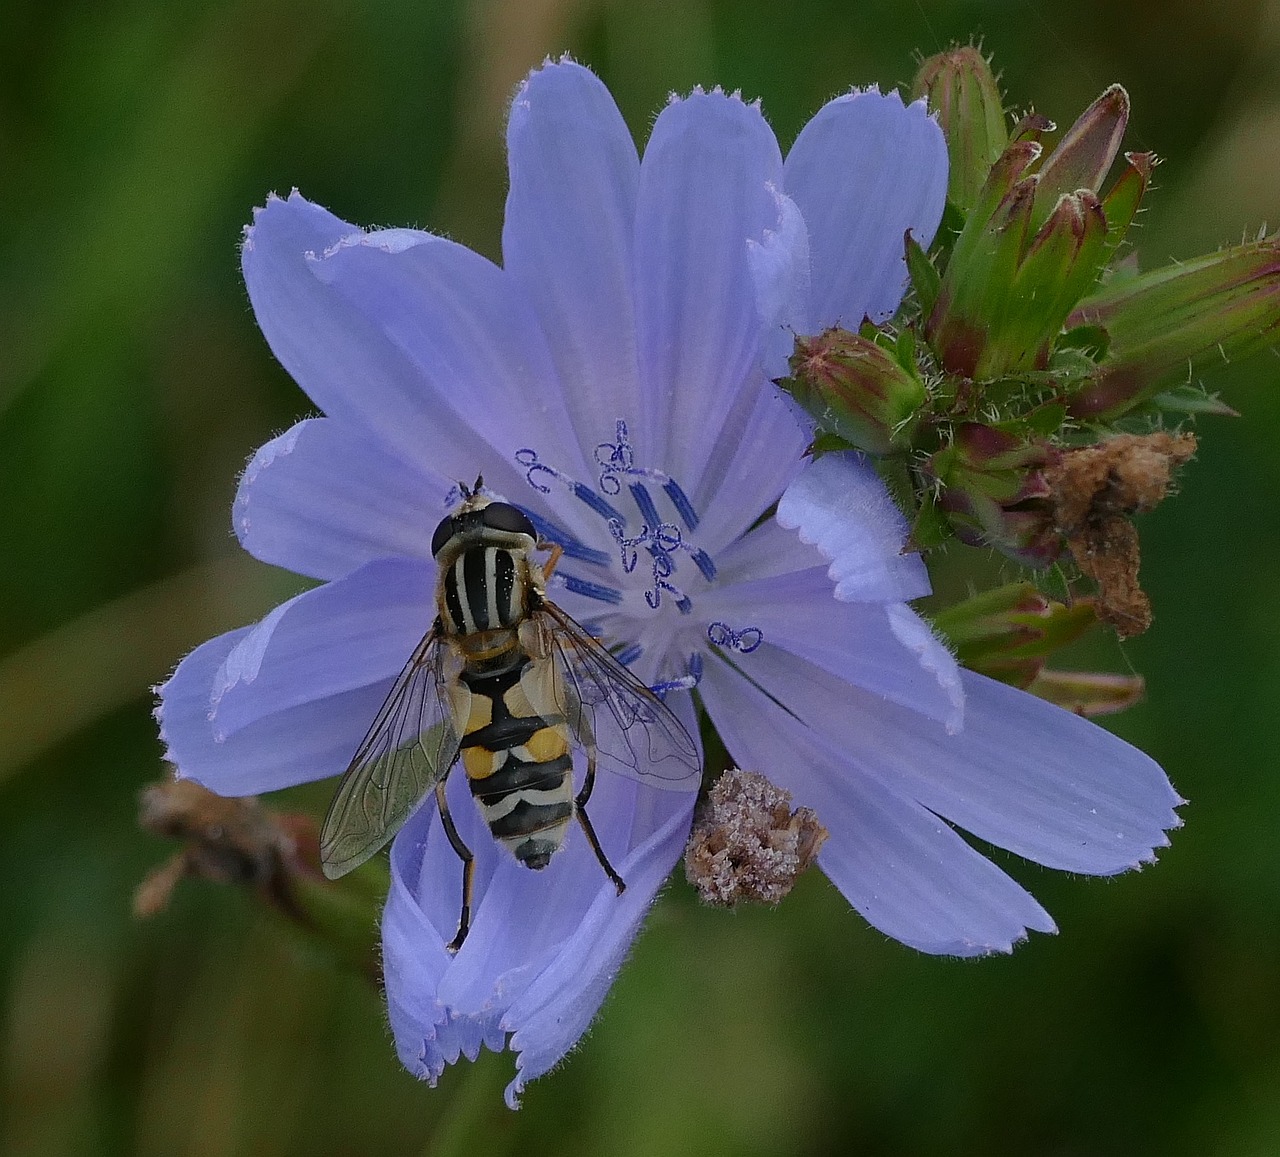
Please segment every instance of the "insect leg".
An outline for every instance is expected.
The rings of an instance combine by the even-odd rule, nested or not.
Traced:
[[[539,548],[546,548],[549,552],[549,557],[546,563],[542,565],[543,579],[551,578],[550,577],[563,554],[563,549],[560,545],[553,543],[538,543]]]
[[[611,865],[604,852],[585,809],[586,804],[594,788],[596,756],[595,751],[588,747],[588,765],[582,789],[575,799],[575,813],[595,855],[609,879],[613,882],[619,896],[625,891],[626,885],[624,881]]]
[[[437,802],[445,832],[454,851],[463,862],[462,904],[458,931],[454,939],[447,947],[448,951],[455,953],[459,950],[469,930],[474,871],[474,855],[462,840],[451,817],[445,794],[445,780],[441,779],[436,785],[435,791]]]

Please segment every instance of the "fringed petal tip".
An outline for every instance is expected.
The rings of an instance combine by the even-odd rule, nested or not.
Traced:
[[[399,1056],[412,1073],[433,1083],[446,1066],[463,1057],[474,1059],[481,1047],[516,1053],[516,1075],[506,1094],[513,1109],[525,1083],[553,1069],[574,1046],[594,1017],[653,900],[683,850],[691,818],[693,794],[650,791],[617,776],[603,776],[591,800],[601,847],[630,849],[613,860],[628,886],[619,896],[580,834],[573,835],[542,872],[528,872],[496,845],[468,796],[466,783],[452,783],[453,815],[461,837],[476,854],[476,904],[468,937],[456,956],[446,952],[442,932],[456,923],[456,895],[439,884],[459,869],[434,808],[421,809],[398,835],[392,853],[392,885],[383,919],[383,953],[389,1013]]]
[[[931,588],[923,560],[916,554],[902,554],[908,531],[906,521],[873,468],[857,453],[827,453],[804,469],[780,497],[775,518],[782,528],[797,531],[801,542],[814,546],[830,563],[829,576],[835,585],[835,598],[847,601],[881,600],[887,597],[902,603],[928,594]]]

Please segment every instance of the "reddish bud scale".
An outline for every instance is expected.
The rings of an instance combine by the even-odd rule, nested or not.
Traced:
[[[1008,432],[978,423],[964,423],[957,427],[952,443],[936,453],[929,461],[929,471],[943,486],[939,502],[958,538],[967,543],[995,547],[1006,555],[1035,569],[1047,566],[1061,554],[1062,543],[1054,525],[1048,487],[1043,470],[1058,453],[1044,442],[1026,440]]]
[[[835,433],[856,447],[872,454],[884,455],[909,446],[916,416],[927,395],[922,381],[875,341],[835,327],[813,338],[799,337],[789,363],[793,376],[778,382],[827,431]]]

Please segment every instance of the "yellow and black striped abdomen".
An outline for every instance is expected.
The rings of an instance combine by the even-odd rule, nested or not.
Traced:
[[[516,858],[530,868],[543,868],[563,842],[574,813],[571,736],[563,716],[540,713],[531,703],[527,687],[542,684],[555,673],[544,665],[551,661],[519,653],[517,662],[498,673],[464,670],[459,678],[470,692],[470,708],[461,743],[461,757],[471,790],[495,838],[509,848]]]

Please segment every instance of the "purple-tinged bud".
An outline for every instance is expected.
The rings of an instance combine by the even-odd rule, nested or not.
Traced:
[[[1112,420],[1208,362],[1248,354],[1280,343],[1280,237],[1272,237],[1145,274],[1118,279],[1078,305],[1066,324],[1101,327],[1109,338],[1106,356],[1090,381],[1070,401],[1071,412],[1080,417]]]
[[[1046,662],[1056,651],[1077,639],[1098,622],[1091,599],[1081,599],[1067,605],[1050,599],[1029,582],[1017,582],[980,593],[934,616],[933,624],[945,637],[964,667],[1021,688],[1028,688],[1043,670]]]
[[[1149,153],[1128,153],[1124,156],[1129,166],[1104,197],[1102,204],[1107,223],[1107,245],[1112,252],[1122,243],[1140,207],[1158,159],[1155,154]]]
[[[1103,268],[1133,220],[1150,175],[1151,157],[1139,153],[1130,159],[1130,167],[1103,201],[1097,195],[1116,157],[1128,118],[1128,97],[1120,86],[1112,86],[1079,118],[1050,155],[1041,162],[1040,137],[1054,126],[1040,115],[1029,115],[1017,126],[1010,144],[994,163],[966,216],[927,312],[925,335],[945,372],[982,382],[1049,369],[1056,339],[1080,298],[1093,289]],[[1093,368],[1085,364],[1079,377]]]
[[[1128,121],[1130,104],[1127,92],[1118,84],[1110,87],[1081,115],[1042,164],[1039,171],[1039,191],[1032,227],[1038,228],[1052,211],[1061,196],[1085,189],[1098,193],[1118,153]]]
[[[946,139],[950,164],[948,197],[960,210],[967,211],[973,207],[992,167],[1009,143],[1005,114],[996,79],[987,60],[977,48],[969,46],[955,48],[926,59],[918,71],[913,86],[913,96],[927,98],[929,109],[935,112]]]
[[[1145,681],[1141,675],[1123,675],[1089,672],[1053,670],[1045,669],[1025,688],[1040,697],[1082,716],[1093,717],[1120,712],[1141,701],[1145,693]]]
[[[977,377],[986,378],[1033,369],[1046,369],[1054,339],[1060,334],[1065,319],[1082,296],[1094,285],[1107,257],[1107,221],[1101,204],[1093,193],[1084,188],[1078,192],[1063,195],[1031,243],[1015,275],[1003,315],[977,366]]]
[[[933,616],[933,626],[947,639],[961,664],[969,669],[1026,690],[1081,715],[1093,716],[1118,712],[1138,702],[1144,693],[1144,680],[1139,676],[1047,669],[1054,654],[1099,624],[1094,599],[1082,598],[1067,605],[1049,598],[1031,584],[1022,581],[983,592]]]
[[[1064,543],[1056,528],[1044,468],[1056,460],[1059,452],[1045,443],[979,423],[963,423],[956,427],[952,442],[931,457],[927,470],[943,486],[937,505],[944,512],[957,537],[968,544],[994,547],[1005,555],[1034,569],[1050,565],[1060,554]]]
[[[994,336],[994,324],[1004,311],[1025,243],[1035,195],[1035,180],[1022,178],[1023,171],[1039,156],[1039,146],[1030,141],[1009,147],[992,170],[953,249],[932,310],[926,324],[926,336],[947,372],[964,377],[976,377],[988,362],[986,351]]]
[[[836,434],[857,448],[877,456],[909,447],[920,407],[926,398],[925,386],[910,364],[910,351],[902,350],[902,361],[874,341],[834,326],[815,337],[798,337],[789,364],[793,375],[778,382],[826,431]]]

